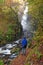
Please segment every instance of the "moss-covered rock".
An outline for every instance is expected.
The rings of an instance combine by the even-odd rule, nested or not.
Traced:
[[[15,8],[7,6],[0,6],[0,44],[1,42],[1,41],[5,40],[5,42],[10,42],[15,40],[19,38],[20,38],[20,37],[22,33],[22,27],[18,20],[18,12],[17,5]]]

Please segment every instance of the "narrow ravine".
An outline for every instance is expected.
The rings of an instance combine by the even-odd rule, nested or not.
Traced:
[[[21,19],[21,24],[23,29],[24,35],[25,36],[27,36],[27,34],[31,29],[31,24],[29,20],[27,19],[29,18],[28,15],[28,7],[26,3],[23,15]],[[11,55],[11,48],[15,47],[17,44],[12,43],[8,44],[4,45],[6,46],[0,47],[0,54],[9,55]],[[19,40],[18,40],[14,42],[18,43],[17,42],[19,43]],[[6,48],[6,49],[5,50],[5,48]]]
[[[32,29],[31,23],[30,22],[30,18],[29,20],[30,16],[28,14],[28,5],[26,3],[24,10],[23,15],[21,19],[21,23],[23,30],[24,35],[22,36],[27,36],[25,37],[30,36],[29,38],[32,36],[30,32]],[[6,45],[0,48],[0,54],[4,54],[1,56],[4,57],[7,55],[10,57],[8,59],[12,60],[13,59],[17,57],[19,55],[15,53],[11,53],[11,48],[16,47],[17,44],[11,43],[10,44],[6,44]],[[17,43],[19,43],[20,38],[19,40],[15,41]],[[18,50],[18,52],[19,52],[19,51]]]

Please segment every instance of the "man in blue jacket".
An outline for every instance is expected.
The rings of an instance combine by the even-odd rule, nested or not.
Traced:
[[[22,54],[25,55],[26,53],[27,41],[26,37],[24,37],[21,41],[22,50]]]

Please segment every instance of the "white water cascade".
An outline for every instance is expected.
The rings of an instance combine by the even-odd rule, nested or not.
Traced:
[[[23,30],[30,30],[30,23],[28,19],[28,6],[26,6],[24,12],[24,13],[22,17],[21,24],[23,28]]]
[[[31,24],[29,20],[30,16],[28,14],[28,6],[26,5],[22,18],[21,23],[23,30],[24,32],[25,30],[24,34],[28,34],[26,33],[29,32],[31,29]]]

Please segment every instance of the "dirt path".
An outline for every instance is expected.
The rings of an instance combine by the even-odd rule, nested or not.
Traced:
[[[22,55],[20,52],[20,55],[10,63],[12,64],[10,65],[24,65],[27,55],[29,54],[30,49],[28,50],[27,48],[26,50],[26,55]]]

